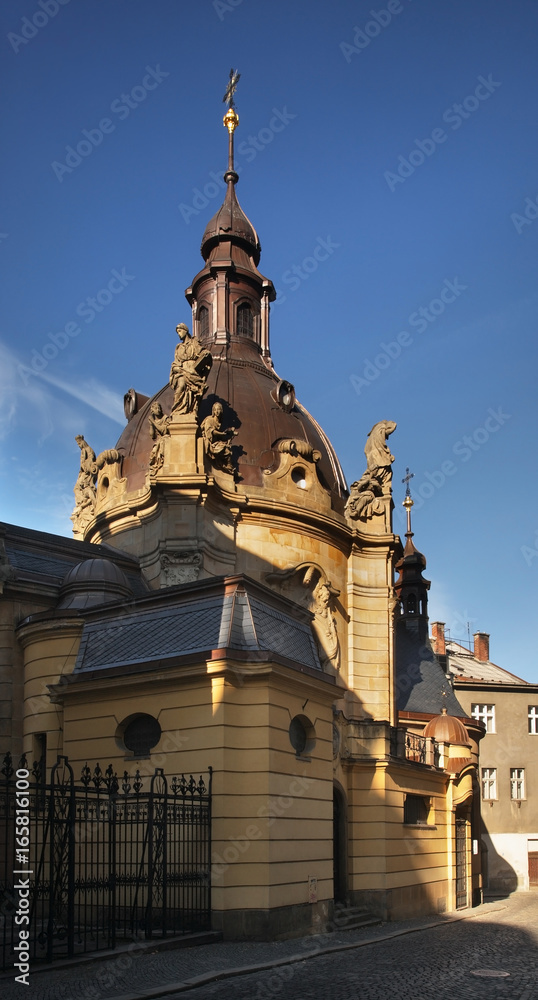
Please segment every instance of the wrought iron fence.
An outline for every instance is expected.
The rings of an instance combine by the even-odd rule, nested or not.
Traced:
[[[67,758],[59,756],[48,777],[36,762],[31,769],[25,756],[17,766],[8,753],[2,763],[0,782],[0,928],[3,970],[13,965],[22,929],[28,932],[27,943],[30,959],[55,960],[86,952],[115,948],[119,941],[187,933],[210,928],[211,768],[207,779],[181,776],[168,779],[159,767],[149,779],[125,773],[120,779],[110,764],[106,769],[85,766],[77,782]]]

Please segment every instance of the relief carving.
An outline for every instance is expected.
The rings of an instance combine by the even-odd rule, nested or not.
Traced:
[[[215,402],[212,407],[212,413],[202,421],[201,428],[206,453],[213,463],[228,473],[233,475],[235,471],[232,456],[231,440],[239,432],[234,428],[222,429],[223,405],[219,402]]]
[[[180,342],[176,347],[169,380],[174,390],[174,400],[172,408],[172,413],[182,414],[191,413],[197,414],[199,403],[207,387],[207,377],[211,369],[213,360],[211,353],[202,346],[198,339],[190,334],[187,326],[183,323],[178,325],[176,329]]]
[[[361,479],[351,484],[350,495],[346,505],[345,512],[349,518],[366,520],[376,514],[382,514],[384,510],[383,497],[390,496],[391,492],[392,472],[392,464],[394,457],[391,453],[387,443],[388,436],[393,433],[397,426],[395,422],[383,420],[375,424],[369,433],[364,451],[367,459],[367,468]]]
[[[269,583],[278,583],[282,590],[290,589],[293,596],[294,581],[299,580],[302,587],[308,589],[307,601],[299,599],[298,603],[306,604],[314,616],[313,627],[321,655],[322,667],[329,665],[338,670],[340,666],[340,648],[336,618],[334,612],[336,601],[340,593],[327,578],[323,570],[315,563],[305,562],[292,567],[287,570],[267,574],[266,578]]]
[[[171,586],[186,583],[190,583],[197,580],[202,562],[202,557],[200,553],[196,552],[189,552],[174,551],[161,554],[161,566],[164,578],[160,586]]]

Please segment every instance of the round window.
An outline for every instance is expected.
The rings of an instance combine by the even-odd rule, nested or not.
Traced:
[[[161,728],[159,722],[150,715],[140,714],[130,719],[123,730],[123,742],[125,747],[132,752],[135,757],[148,756],[150,752],[159,742],[161,735]]]
[[[295,467],[292,471],[291,475],[292,481],[299,487],[297,488],[306,489],[307,485],[306,478],[306,473],[304,469],[299,467]]]
[[[296,716],[290,721],[289,732],[289,736],[290,742],[297,755],[307,754],[311,752],[315,745],[315,732],[311,722],[304,716]]]

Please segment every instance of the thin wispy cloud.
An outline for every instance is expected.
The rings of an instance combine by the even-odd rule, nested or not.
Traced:
[[[0,439],[5,439],[17,428],[31,424],[39,430],[40,444],[51,435],[57,422],[58,392],[75,399],[117,423],[123,426],[125,422],[122,396],[95,378],[76,381],[67,381],[47,371],[33,374],[23,379],[20,374],[22,363],[18,356],[7,345],[0,342]]]
[[[95,379],[91,379],[77,383],[69,383],[46,372],[42,372],[39,377],[45,381],[123,426],[125,422],[123,399],[120,395]]]

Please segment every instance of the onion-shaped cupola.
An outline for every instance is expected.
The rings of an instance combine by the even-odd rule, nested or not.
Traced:
[[[231,348],[233,354],[237,354],[237,347],[245,349],[248,355],[260,357],[271,368],[269,340],[269,304],[277,297],[273,283],[258,271],[261,249],[256,230],[243,211],[238,201],[235,188],[239,178],[234,166],[234,133],[239,124],[239,117],[234,106],[234,95],[238,74],[230,73],[230,82],[224,99],[229,105],[222,121],[228,130],[229,143],[228,168],[224,175],[226,192],[223,204],[207,225],[202,240],[201,251],[205,264],[185,293],[193,312],[193,332],[204,345],[221,345],[221,355],[226,356]]]

